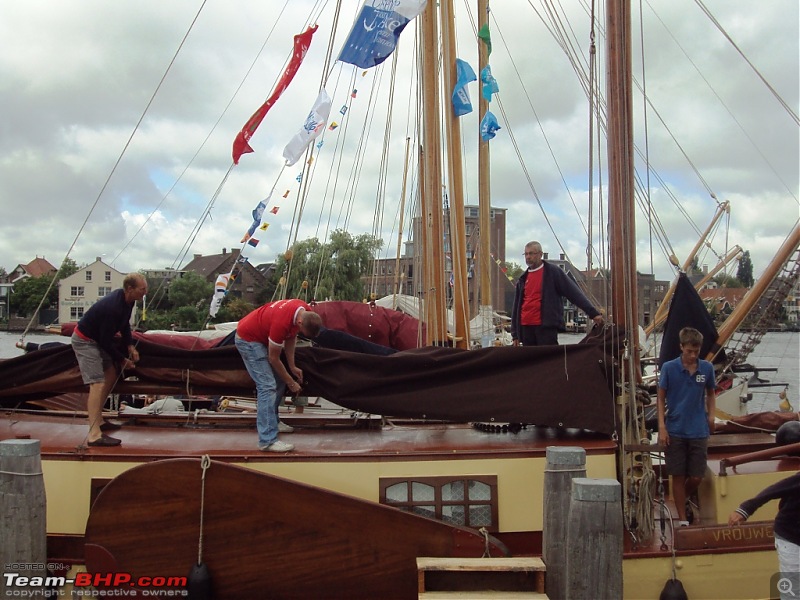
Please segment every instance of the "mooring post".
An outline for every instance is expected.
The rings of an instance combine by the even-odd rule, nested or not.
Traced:
[[[623,523],[621,501],[621,487],[618,481],[610,479],[575,478],[572,482],[572,488],[567,539],[567,599],[572,600],[593,600],[597,598],[623,598],[622,576],[623,534]]]
[[[0,579],[0,598],[13,594],[13,590],[24,590],[28,593],[43,589],[41,585],[31,585],[31,578],[46,578],[46,499],[41,466],[40,445],[39,440],[21,439],[0,440],[0,565],[3,569],[3,575]]]
[[[545,576],[547,597],[556,600],[566,599],[566,541],[572,483],[573,478],[586,478],[586,453],[583,447],[565,447],[551,446],[546,448],[546,468],[544,478],[543,521],[543,553],[542,558],[547,568]]]

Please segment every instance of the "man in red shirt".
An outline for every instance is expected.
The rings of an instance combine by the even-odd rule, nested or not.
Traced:
[[[603,317],[586,297],[575,282],[560,268],[544,261],[541,243],[532,241],[525,245],[525,260],[528,268],[521,276],[516,285],[514,306],[512,312],[512,338],[515,346],[558,345],[557,332],[564,329],[563,308],[563,298],[567,298],[597,323],[603,323]]]
[[[258,445],[260,450],[272,452],[289,452],[295,447],[277,439],[279,431],[290,432],[290,427],[279,422],[278,405],[286,389],[295,394],[300,391],[303,373],[295,364],[296,337],[299,332],[311,339],[318,334],[322,319],[303,301],[296,299],[273,302],[259,307],[239,321],[235,338],[235,344],[251,377],[256,384]],[[285,367],[281,359],[283,353],[289,368]]]

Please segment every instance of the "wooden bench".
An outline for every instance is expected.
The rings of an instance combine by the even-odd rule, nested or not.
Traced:
[[[434,598],[468,598],[475,597],[496,599],[517,598],[546,598],[544,577],[546,568],[540,557],[482,558],[417,557],[419,598],[427,600]]]

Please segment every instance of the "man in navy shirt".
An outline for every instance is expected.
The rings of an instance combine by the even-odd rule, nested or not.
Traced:
[[[710,362],[699,359],[703,336],[697,329],[686,327],[679,332],[681,356],[663,363],[659,381],[657,400],[658,414],[658,442],[665,447],[665,465],[668,474],[672,476],[672,490],[681,526],[690,525],[687,516],[687,502],[696,492],[705,473],[708,439],[714,428],[715,394],[715,378],[713,366]]]
[[[125,277],[122,289],[115,290],[92,305],[80,320],[72,335],[72,346],[77,358],[83,381],[90,388],[87,408],[89,424],[88,446],[118,446],[122,440],[103,434],[101,427],[103,423],[102,408],[117,379],[118,370],[132,369],[140,357],[133,343],[130,320],[133,308],[137,300],[142,300],[147,292],[147,283],[143,275],[136,273]],[[114,338],[120,333],[121,343]]]

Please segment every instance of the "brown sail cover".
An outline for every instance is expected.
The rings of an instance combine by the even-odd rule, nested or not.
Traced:
[[[488,348],[468,351],[450,348],[422,348],[380,356],[313,347],[297,348],[296,363],[304,372],[303,392],[307,395],[320,396],[349,409],[381,415],[445,420],[454,422],[493,421],[588,429],[610,435],[614,429],[614,406],[608,377],[609,365],[603,340],[586,338],[583,343],[561,346]],[[200,350],[186,350],[139,340],[140,359],[135,370],[125,374],[135,376],[135,381],[121,379],[114,391],[118,393],[147,389],[193,394],[254,395],[253,384],[234,346]],[[21,401],[85,390],[70,345],[38,351],[0,362],[0,405],[17,406]]]

